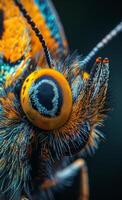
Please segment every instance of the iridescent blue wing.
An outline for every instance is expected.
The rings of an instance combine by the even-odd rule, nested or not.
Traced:
[[[35,0],[35,2],[38,7],[40,11],[40,12],[44,18],[46,25],[48,28],[50,32],[50,36],[53,38],[54,38],[56,44],[57,44],[54,50],[53,51],[55,55],[60,56],[60,57],[66,55],[68,51],[68,46],[64,31],[58,15],[55,9],[51,0]],[[48,48],[52,51],[53,47],[51,47]]]

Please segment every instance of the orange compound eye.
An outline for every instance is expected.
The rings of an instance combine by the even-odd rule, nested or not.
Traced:
[[[42,129],[47,130],[51,130],[56,129],[60,127],[65,124],[69,117],[72,109],[72,95],[71,90],[69,84],[63,75],[55,70],[51,69],[41,69],[30,74],[26,79],[23,84],[21,91],[21,104],[24,111],[29,120],[36,126]]]

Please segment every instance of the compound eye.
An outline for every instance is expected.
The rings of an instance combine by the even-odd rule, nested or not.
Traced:
[[[70,87],[67,81],[63,75],[55,70],[51,69],[41,69],[30,74],[24,82],[21,91],[21,104],[24,111],[29,120],[36,126],[42,129],[47,130],[51,130],[56,129],[60,127],[64,124],[65,124],[69,117],[72,109],[72,95]]]

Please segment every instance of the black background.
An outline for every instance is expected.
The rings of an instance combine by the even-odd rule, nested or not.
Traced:
[[[100,145],[99,149],[94,156],[88,158],[88,162],[90,182],[90,200],[111,200],[113,199],[118,200],[122,200],[122,32],[102,50],[98,54],[97,56],[108,57],[110,60],[110,104],[113,110],[109,115],[109,116],[105,123],[105,127],[103,129],[106,137],[106,141]],[[62,22],[72,51],[77,50],[80,54],[86,55],[96,44],[98,42],[116,25],[122,20],[122,2],[117,1],[93,0],[53,0],[55,6],[60,16]],[[94,64],[94,58],[93,61]]]

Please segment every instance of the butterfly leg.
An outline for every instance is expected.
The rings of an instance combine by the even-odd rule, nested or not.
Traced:
[[[79,179],[80,180],[79,187],[80,188],[79,195],[79,199],[77,200],[88,200],[89,198],[89,189],[88,172],[86,164],[84,160],[82,159],[78,159],[75,161],[67,167],[60,171],[56,173],[55,178],[56,179],[52,180],[45,181],[41,187],[43,190],[47,190],[52,188],[50,187],[58,187],[58,185],[62,184],[65,189],[66,192],[67,190],[67,185],[72,188],[74,183],[76,182],[77,176],[77,175],[80,176]],[[63,193],[63,190],[62,191]]]
[[[57,196],[58,199],[60,199],[61,194],[68,194],[69,188],[72,192],[72,197],[75,189],[74,190],[75,183],[76,185],[78,181],[79,182],[78,185],[79,190],[78,193],[78,200],[88,200],[89,198],[89,189],[88,172],[86,164],[84,160],[82,159],[78,159],[75,161],[67,167],[62,170],[57,172],[52,180],[45,180],[44,182],[39,188],[38,192],[39,196],[40,196],[43,191],[45,194],[49,192],[47,191],[52,191],[52,193],[54,197],[55,200]],[[21,197],[23,198],[20,200],[29,200],[25,197]],[[64,196],[63,199],[68,198]],[[37,195],[36,193],[36,198],[38,199]],[[70,195],[71,195],[71,191],[69,194]],[[45,199],[48,200],[48,197]],[[35,194],[34,197],[35,199]],[[56,191],[55,189],[56,187]],[[78,177],[80,178],[77,178]],[[74,197],[73,198],[74,200]]]

